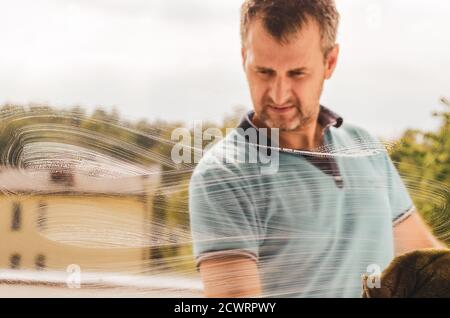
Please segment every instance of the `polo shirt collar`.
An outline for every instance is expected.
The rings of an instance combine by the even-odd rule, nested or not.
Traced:
[[[333,157],[326,156],[324,157],[311,155],[307,155],[306,153],[299,154],[324,173],[333,177],[337,187],[341,189],[344,187],[344,182],[341,175],[339,167],[336,161]],[[331,127],[340,128],[343,123],[343,118],[327,108],[321,105],[318,120],[323,128],[323,134]],[[252,119],[254,115],[254,111],[250,111],[244,117],[238,127],[240,129],[245,130],[253,128],[258,131],[258,128],[253,124]],[[269,137],[267,136],[266,140],[268,148],[266,148],[267,154],[270,155],[272,143]],[[259,134],[257,134],[257,148],[260,143]],[[248,136],[245,135],[247,143]],[[280,151],[284,152],[286,151],[282,150]]]

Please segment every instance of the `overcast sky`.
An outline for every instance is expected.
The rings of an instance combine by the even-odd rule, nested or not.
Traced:
[[[0,102],[31,103],[47,103],[57,106],[83,105],[90,110],[99,105],[109,108],[116,106],[122,115],[129,119],[146,118],[153,119],[182,120],[189,124],[195,120],[219,120],[236,105],[251,106],[244,75],[241,68],[239,34],[239,7],[242,0],[2,0],[0,4]],[[341,55],[335,76],[327,83],[322,103],[343,115],[344,119],[364,127],[379,136],[390,138],[395,136],[408,127],[432,129],[438,125],[429,113],[443,109],[438,102],[440,96],[450,96],[450,2],[442,0],[336,0],[342,17],[339,39]]]

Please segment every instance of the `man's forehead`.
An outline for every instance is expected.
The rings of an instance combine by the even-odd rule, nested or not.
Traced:
[[[260,64],[277,64],[281,62],[284,64],[296,64],[291,67],[306,67],[311,57],[321,52],[321,41],[320,32],[317,24],[311,23],[305,26],[298,33],[289,35],[289,41],[285,43],[278,40],[268,33],[259,19],[250,25],[246,45],[246,49],[252,60],[252,64],[259,64],[257,65],[267,67],[267,65],[259,65]]]

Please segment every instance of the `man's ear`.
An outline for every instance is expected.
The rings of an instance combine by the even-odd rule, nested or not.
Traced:
[[[326,58],[325,65],[326,68],[325,73],[325,79],[330,79],[334,72],[336,68],[338,60],[339,54],[339,44],[335,44],[335,46],[331,49]]]
[[[247,57],[247,51],[245,47],[243,45],[241,49],[242,65],[245,70],[246,61]]]

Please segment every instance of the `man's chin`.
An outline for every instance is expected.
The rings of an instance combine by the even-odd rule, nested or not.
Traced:
[[[277,128],[281,131],[292,131],[297,129],[300,125],[300,120],[296,118],[288,120],[285,120],[275,119],[270,118],[265,121],[265,123],[267,127],[272,129]]]

